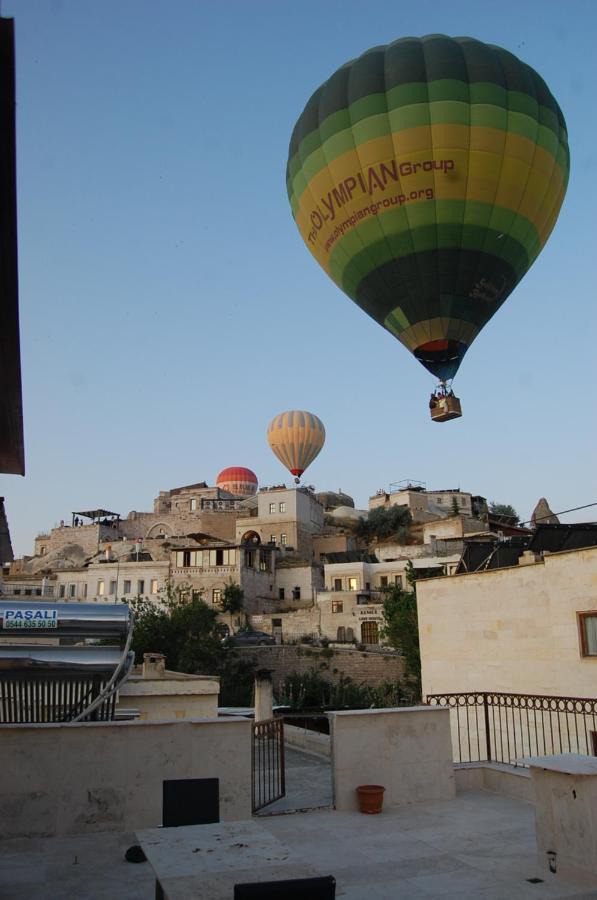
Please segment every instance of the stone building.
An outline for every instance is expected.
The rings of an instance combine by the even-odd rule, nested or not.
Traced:
[[[238,544],[254,538],[261,544],[291,548],[304,558],[311,560],[313,556],[313,538],[322,532],[324,525],[324,509],[311,490],[303,487],[288,489],[283,485],[272,488],[263,489],[245,505],[250,506],[249,514],[238,518],[236,524],[236,540]]]
[[[386,491],[380,490],[369,499],[369,510],[381,508],[387,509],[393,506],[404,506],[408,508],[415,523],[427,522],[432,520],[457,514],[480,519],[487,515],[488,510],[485,498],[462,491],[458,488],[437,490],[428,490],[422,485],[405,482],[396,485],[395,490]]]
[[[352,497],[342,492],[314,493],[310,488],[265,487],[253,496],[241,497],[200,482],[158,493],[151,512],[131,512],[124,518],[103,508],[72,513],[72,520],[35,539],[36,554],[14,563],[3,589],[5,594],[47,596],[60,601],[116,602],[141,597],[160,604],[170,587],[201,597],[215,608],[220,608],[226,587],[234,583],[243,591],[244,614],[253,627],[274,633],[282,641],[310,634],[342,642],[379,643],[383,589],[397,583],[406,588],[406,569],[410,560],[416,568],[433,568],[450,575],[458,564],[464,536],[477,526],[472,495],[459,492],[427,492],[413,489],[388,495],[389,506],[406,495],[414,511],[425,512],[424,521],[414,525],[411,543],[403,545],[381,541],[364,548],[356,536],[356,527],[363,512],[355,509]],[[223,614],[223,621],[235,628],[245,619]],[[454,515],[452,497],[461,500]],[[443,502],[445,515],[436,515]]]
[[[451,578],[432,578],[418,583],[417,593],[424,694],[455,692],[490,691],[582,697],[594,697],[597,657],[597,546],[553,552],[520,551],[509,565],[456,575]]]

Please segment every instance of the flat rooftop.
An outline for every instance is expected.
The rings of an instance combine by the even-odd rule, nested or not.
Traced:
[[[259,817],[259,823],[321,874],[333,874],[337,880],[337,897],[346,900],[409,900],[436,898],[481,898],[485,900],[526,900],[554,898],[597,898],[597,885],[568,882],[540,868],[537,863],[533,805],[485,791],[460,792],[453,801],[392,808],[374,816],[326,809]],[[105,833],[41,839],[13,839],[0,841],[0,896],[5,900],[107,900],[112,897],[127,900],[153,900],[155,883],[150,864],[129,864],[122,858],[126,848],[137,842],[134,833]]]

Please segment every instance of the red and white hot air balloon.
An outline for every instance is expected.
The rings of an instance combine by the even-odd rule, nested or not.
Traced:
[[[253,495],[257,492],[258,484],[258,479],[254,472],[248,468],[244,467],[228,467],[221,471],[217,477],[216,482],[216,486],[236,495],[248,496]]]

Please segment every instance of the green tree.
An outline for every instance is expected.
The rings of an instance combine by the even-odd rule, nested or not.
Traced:
[[[221,639],[221,629],[218,621],[218,611],[204,603],[199,592],[191,591],[185,586],[174,586],[168,584],[160,606],[139,597],[130,604],[136,614],[132,645],[138,663],[142,661],[144,652],[159,652],[164,654],[169,669],[186,673],[215,675],[220,677],[220,705],[251,706],[253,702],[254,675],[256,667],[256,659],[241,657],[232,649],[223,647]],[[231,591],[230,597],[240,597],[236,585],[237,591]]]
[[[489,506],[489,513],[496,515],[513,517],[518,524],[519,518],[518,514],[512,505],[509,504],[499,503],[492,501]]]
[[[408,507],[396,505],[388,508],[379,507],[370,511],[367,518],[360,517],[357,529],[357,536],[368,541],[375,539],[384,539],[390,537],[395,537],[400,541],[406,541],[409,537],[412,518]]]
[[[386,589],[383,604],[384,625],[381,630],[382,638],[392,647],[402,652],[405,664],[405,674],[412,686],[418,701],[421,697],[421,667],[416,594],[416,573],[410,561],[406,570],[407,581],[411,587],[407,591],[397,585],[393,585]]]
[[[244,592],[241,587],[231,579],[224,589],[222,596],[222,610],[232,615],[236,615],[236,625],[241,626],[241,615],[244,611]],[[245,625],[246,623],[246,615],[245,617]]]
[[[135,617],[132,645],[137,662],[142,662],[144,652],[159,652],[165,654],[167,667],[178,672],[212,674],[220,670],[223,653],[217,617],[217,611],[209,607],[196,592],[191,593],[187,587],[168,584],[161,605],[157,605],[144,598],[138,598],[131,602]]]

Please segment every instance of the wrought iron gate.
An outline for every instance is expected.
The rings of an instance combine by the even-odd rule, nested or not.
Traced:
[[[285,796],[284,728],[282,718],[273,718],[253,723],[252,748],[252,808],[254,812]]]

